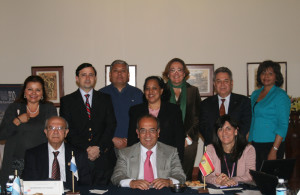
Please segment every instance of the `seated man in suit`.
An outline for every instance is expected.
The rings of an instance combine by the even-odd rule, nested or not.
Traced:
[[[137,188],[143,190],[149,189],[151,187],[158,189],[169,186],[176,183],[184,183],[186,177],[183,171],[176,148],[169,146],[157,141],[160,132],[158,119],[151,115],[148,114],[141,117],[138,121],[136,131],[140,140],[140,142],[124,149],[120,150],[119,156],[111,180],[114,185],[119,185],[123,187]]]
[[[238,122],[240,131],[242,135],[246,137],[250,129],[251,121],[251,102],[249,98],[245,96],[238,94],[232,93],[233,85],[233,81],[232,74],[231,70],[226,67],[221,67],[216,69],[213,76],[214,86],[217,94],[213,96],[207,98],[201,102],[200,111],[200,132],[203,136],[205,145],[211,144],[212,140],[212,136],[215,129],[215,123],[219,117],[225,114],[229,115]]]
[[[69,131],[67,122],[64,118],[55,116],[46,120],[44,132],[48,140],[48,142],[27,150],[25,154],[23,177],[24,180],[46,180],[50,179],[57,180],[63,180],[65,188],[72,188],[72,173],[70,170],[70,163],[72,156],[72,150],[75,157],[76,164],[79,178],[78,177],[77,181],[75,177],[75,185],[91,185],[91,180],[90,171],[88,165],[88,160],[86,152],[78,150],[72,147],[68,144],[63,142]]]

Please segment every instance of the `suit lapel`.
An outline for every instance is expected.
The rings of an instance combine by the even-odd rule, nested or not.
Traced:
[[[212,107],[212,109],[215,114],[216,118],[216,119],[220,117],[219,106],[219,104],[218,95],[214,95],[216,96],[213,96],[212,104],[213,102]]]
[[[68,182],[72,181],[72,175],[70,170],[70,166],[69,164],[71,160],[72,156],[71,152],[72,152],[68,144],[65,144],[65,165],[66,179],[66,183],[70,183]]]
[[[131,170],[130,170],[132,178],[138,178],[140,165],[140,152],[141,154],[140,147],[140,143],[138,144],[136,144],[134,149],[133,149],[130,157],[129,158],[129,162],[130,160],[129,164],[133,166],[130,167]]]
[[[74,97],[75,99],[76,104],[78,104],[78,112],[79,112],[81,117],[84,119],[88,119],[88,117],[86,109],[85,103],[83,99],[79,89],[76,92]],[[93,93],[93,97],[94,99],[94,95]]]
[[[42,173],[41,174],[43,179],[49,178],[49,156],[48,147],[48,143],[45,143],[43,146],[43,147],[40,154],[39,154],[41,165],[44,166],[41,170],[42,170]]]
[[[166,155],[164,153],[163,146],[162,148],[159,142],[157,142],[156,157],[157,174],[158,179],[159,178],[163,178],[164,177],[160,174],[163,172],[159,170],[165,170],[166,159],[165,157]]]
[[[234,110],[236,108],[237,100],[235,97],[237,97],[232,93],[231,92],[229,106],[228,110],[228,114],[231,114]]]

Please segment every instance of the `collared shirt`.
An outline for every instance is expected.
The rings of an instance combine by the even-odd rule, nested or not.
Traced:
[[[129,111],[130,107],[143,102],[143,94],[141,90],[128,84],[121,91],[121,92],[115,87],[111,84],[99,90],[102,92],[108,94],[111,96],[112,101],[117,122],[117,126],[115,132],[114,137],[126,138],[128,137],[129,117]]]
[[[58,150],[55,150],[48,142],[48,148],[49,166],[49,178],[51,178],[52,174],[52,166],[54,158],[54,156],[53,152],[59,151],[59,153],[57,157],[59,163],[60,171],[60,177],[62,181],[66,182],[66,178],[65,161],[65,146],[63,142],[62,144]]]
[[[141,144],[140,152],[140,158],[139,173],[138,178],[125,179],[120,181],[120,186],[125,187],[130,187],[130,182],[135,179],[144,180],[144,164],[147,157],[147,153],[148,149],[146,148]],[[157,179],[158,178],[157,173],[157,165],[156,163],[157,161],[156,157],[157,153],[157,144],[150,150],[153,152],[151,156],[150,155],[150,160],[152,167],[153,171],[154,179]],[[170,177],[169,179],[172,180],[173,184],[175,184],[179,183],[179,181],[175,179]]]
[[[87,94],[91,95],[89,97],[89,101],[90,107],[92,107],[92,103],[93,93],[93,89],[92,89],[87,93],[83,90],[80,88],[79,87],[80,91],[80,92],[82,96],[84,103],[86,102],[86,98],[85,95]]]
[[[228,114],[228,109],[229,107],[231,92],[227,97],[223,98],[218,95],[219,109],[222,103],[222,99],[225,99],[224,103],[225,109],[225,113]]]

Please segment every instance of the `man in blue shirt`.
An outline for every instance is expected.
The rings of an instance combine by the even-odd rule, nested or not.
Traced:
[[[141,90],[128,84],[129,78],[129,66],[125,61],[121,60],[115,60],[110,67],[110,73],[109,73],[111,84],[105,87],[100,89],[101,92],[108,94],[111,96],[116,118],[117,120],[117,125],[116,130],[114,136],[112,140],[116,149],[121,149],[127,146],[127,142],[129,119],[129,108],[134,105],[142,103],[143,99],[143,94]]]

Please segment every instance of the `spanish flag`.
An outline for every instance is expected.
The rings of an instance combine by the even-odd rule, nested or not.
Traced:
[[[208,175],[214,171],[214,166],[208,154],[205,152],[199,164],[199,167],[201,172],[203,176],[207,176]]]

